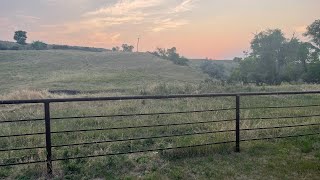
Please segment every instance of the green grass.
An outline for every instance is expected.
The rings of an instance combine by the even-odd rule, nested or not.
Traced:
[[[148,84],[166,82],[176,82],[197,83],[204,79],[205,75],[192,68],[175,65],[172,62],[161,59],[146,53],[98,52],[100,53],[77,51],[58,51],[50,50],[48,51],[0,51],[0,84],[0,94],[4,94],[17,89],[30,88],[40,90],[46,89],[55,90],[59,90],[64,89],[86,91],[91,90],[99,90],[112,91],[123,90],[131,92],[136,89],[146,86]]]
[[[293,85],[285,84],[281,86],[226,85],[217,83],[204,83],[206,76],[197,71],[196,66],[187,67],[177,66],[167,61],[142,53],[98,53],[71,51],[0,51],[0,75],[7,78],[0,79],[1,99],[61,98],[65,97],[122,95],[126,94],[139,95],[200,93],[216,92],[291,91],[319,90],[320,85]],[[241,142],[241,153],[234,153],[234,143],[228,144],[133,154],[54,162],[54,179],[317,179],[320,175],[320,135],[295,138],[246,142]],[[230,108],[235,107],[235,97],[219,97],[212,98],[157,100],[140,100],[96,102],[51,103],[51,117],[57,117],[165,112]],[[81,156],[175,147],[234,140],[234,132],[191,136],[149,139],[143,140],[53,148],[53,158],[63,158]],[[151,116],[121,117],[82,119],[52,120],[52,131],[104,128],[207,121],[215,121],[235,118],[234,110],[229,111]],[[52,145],[109,140],[194,133],[232,129],[236,128],[234,122],[215,123],[161,127],[58,134],[52,134]],[[241,107],[277,106],[319,104],[320,95],[288,95],[282,96],[241,97]],[[45,179],[46,164],[0,167],[0,179]],[[0,121],[34,118],[43,118],[43,105],[1,105],[0,110]],[[288,116],[319,114],[319,107],[307,108],[241,110],[241,118]],[[291,135],[320,132],[319,126],[241,132],[241,139]],[[269,127],[283,125],[319,123],[319,117],[286,119],[241,121],[241,128]],[[45,159],[45,149],[21,151],[0,152],[0,163],[26,162]],[[44,132],[44,122],[26,122],[24,123],[8,123],[0,124],[0,135]],[[0,138],[0,149],[22,147],[45,146],[45,136],[29,136],[26,137]],[[75,96],[51,94],[45,90],[69,89],[82,91],[87,93]],[[99,90],[97,94],[89,94],[93,90]]]

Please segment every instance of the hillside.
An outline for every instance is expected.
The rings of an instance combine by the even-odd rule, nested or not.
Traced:
[[[57,45],[58,44],[48,44],[46,48],[46,50],[53,50],[51,49],[58,50],[75,50],[86,51],[95,52],[112,51],[104,48],[87,47],[81,46]],[[35,50],[31,45],[30,43],[25,44],[27,45],[22,45],[15,42],[7,41],[1,41],[0,39],[0,50]]]
[[[172,62],[158,58],[152,55],[145,53],[102,52],[92,52],[61,50],[33,51],[0,51],[0,84],[0,90],[1,94],[15,90],[29,88],[33,89],[64,90],[91,91],[102,91],[121,92],[134,89],[154,83],[169,82],[180,82],[195,83],[205,79],[205,75],[193,68],[189,67],[174,65]]]

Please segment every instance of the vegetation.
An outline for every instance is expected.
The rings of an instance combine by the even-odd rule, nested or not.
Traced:
[[[205,73],[206,73],[212,78],[214,78],[218,80],[222,80],[222,81],[226,80],[225,71],[225,67],[221,64],[215,64],[214,62],[207,60],[201,64],[201,70]]]
[[[123,44],[122,47],[122,51],[125,52],[133,52],[134,46],[126,44]]]
[[[14,34],[14,41],[15,39],[18,44],[24,45],[26,44],[27,36],[27,32],[25,31],[18,30],[20,31],[16,31]]]
[[[286,39],[281,30],[277,29],[264,31],[257,34],[255,36],[251,42],[251,53],[243,59],[236,58],[235,60],[240,63],[239,68],[235,69],[230,78],[231,81],[239,81],[245,83],[256,83],[257,85],[266,84],[272,84],[276,85],[285,82],[295,82],[302,81],[312,83],[320,83],[320,78],[319,74],[320,68],[320,50],[318,46],[319,38],[317,35],[320,30],[319,21],[316,21],[308,27],[305,35],[311,37],[314,44],[307,42],[303,42],[294,36],[290,39]]]
[[[315,43],[320,49],[320,19],[315,21],[311,24],[311,25],[307,27],[307,33],[306,31],[305,36],[307,36],[311,38],[314,44]]]
[[[111,94],[118,93],[133,94],[135,90],[140,89],[149,84],[154,84],[166,82],[180,83],[182,82],[194,84],[199,82],[208,77],[193,67],[181,66],[176,65],[169,61],[165,61],[162,59],[151,55],[147,53],[141,53],[95,52],[64,50],[47,50],[45,51],[0,51],[0,76],[5,78],[0,78],[0,94],[6,94],[16,89],[27,88],[42,90],[48,89],[51,90],[74,90],[83,92],[100,91],[110,92]]]
[[[319,136],[304,137],[278,140],[245,142],[241,142],[241,153],[234,153],[234,144],[219,145],[145,153],[54,162],[54,174],[56,179],[159,179],[190,179],[230,179],[244,175],[246,179],[272,178],[277,179],[311,179],[319,176],[320,161]],[[163,112],[214,109],[234,107],[234,98],[221,98],[182,99],[178,100],[154,100],[116,101],[88,103],[52,103],[51,108],[51,117],[57,117],[141,113]],[[131,151],[192,145],[229,140],[234,140],[234,132],[226,133],[155,139],[149,139],[138,141],[121,142],[56,148],[52,149],[54,158],[59,158]],[[189,122],[212,121],[234,118],[234,111],[224,111],[203,113],[149,116],[82,119],[52,120],[52,131],[103,128]],[[130,129],[76,133],[54,134],[52,140],[54,145],[109,140],[182,134],[189,133],[224,130],[234,128],[234,122],[218,123],[136,129]],[[142,91],[146,94],[189,93],[193,91],[207,92],[218,91],[226,92],[235,91],[262,91],[315,89],[319,88],[319,85],[287,86],[276,86],[261,87],[251,86],[252,90],[245,86],[233,87],[224,87],[211,84],[203,84],[199,87],[163,83],[153,87],[148,86]],[[248,107],[296,105],[318,104],[320,95],[303,95],[299,96],[279,96],[245,97],[241,99],[241,107]],[[36,179],[45,177],[45,164],[32,164],[25,166],[0,167],[0,178],[15,179]],[[317,114],[319,107],[308,108],[272,109],[241,110],[241,118],[286,116]],[[42,118],[43,105],[24,105],[22,106],[2,106],[1,120],[12,120],[22,118]],[[291,128],[242,132],[241,139],[292,135],[296,134],[315,133],[319,131],[319,126],[312,128]],[[315,123],[320,123],[317,117],[288,119],[243,121],[240,128],[250,128]],[[36,150],[1,152],[0,159],[7,159],[7,162],[21,162],[45,159],[45,150]],[[32,136],[25,138],[19,137],[0,139],[0,149],[7,148],[41,146],[45,144],[44,136]],[[25,133],[42,132],[44,127],[43,122],[30,122],[22,124],[12,123],[0,129],[0,135]],[[53,98],[70,97],[65,95],[56,95],[43,91],[21,91],[4,95],[1,99]],[[95,96],[106,96],[106,94],[98,94]]]
[[[156,56],[165,59],[167,59],[171,61],[175,64],[185,66],[187,66],[189,61],[188,59],[184,57],[179,55],[177,52],[177,51],[176,47],[171,47],[173,48],[167,49],[157,48],[157,50],[153,52],[150,53]]]
[[[116,46],[117,47],[113,47],[112,50],[114,52],[119,52],[120,51],[120,47]]]
[[[39,41],[34,41],[31,45],[32,48],[36,50],[46,50],[48,46],[46,43]]]

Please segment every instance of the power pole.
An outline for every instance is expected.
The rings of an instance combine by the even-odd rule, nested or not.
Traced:
[[[139,52],[139,47],[140,37],[138,37],[137,46],[137,52]]]

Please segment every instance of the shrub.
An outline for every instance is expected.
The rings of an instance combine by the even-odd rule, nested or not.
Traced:
[[[34,41],[31,45],[32,49],[39,50],[43,50],[47,49],[47,44],[43,42],[39,41]]]
[[[5,45],[0,43],[0,50],[8,50],[8,47]]]
[[[20,49],[19,46],[15,45],[11,47],[10,50],[19,50]]]

